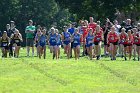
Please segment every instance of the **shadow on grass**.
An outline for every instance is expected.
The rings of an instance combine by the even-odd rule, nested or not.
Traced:
[[[34,69],[41,73],[42,75],[43,73],[46,77],[50,78],[55,81],[59,83],[64,86],[67,86],[68,85],[68,81],[66,81],[57,77],[52,75],[53,74],[50,74],[43,70],[38,67],[38,64],[28,63],[28,61],[23,59],[22,58],[22,62]]]

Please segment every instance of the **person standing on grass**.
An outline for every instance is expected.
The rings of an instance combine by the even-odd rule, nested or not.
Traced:
[[[42,29],[38,28],[36,33],[35,40],[35,42],[34,40],[37,52],[37,58],[39,55],[39,38],[42,34],[41,30]]]
[[[107,37],[107,41],[110,45],[109,46],[110,48],[111,60],[116,60],[117,47],[118,47],[119,36],[115,30],[115,27],[113,26],[112,25],[111,30],[108,34]]]
[[[81,33],[80,35],[79,30],[80,29],[76,28],[73,35],[72,36],[73,46],[75,58],[75,60],[79,59],[80,53],[80,45]]]
[[[26,35],[26,40],[27,52],[27,56],[29,56],[30,48],[31,46],[32,48],[32,56],[34,56],[34,36],[35,30],[35,26],[33,26],[33,21],[31,20],[29,20],[29,26],[27,26],[25,31]]]
[[[134,59],[132,60],[136,61],[137,48],[137,45],[139,45],[138,33],[138,29],[136,28],[133,28],[133,30],[132,28],[134,41],[133,46],[133,53]]]
[[[68,32],[72,35],[73,35],[75,27],[75,24],[73,23],[71,24],[70,25],[70,29],[69,27]],[[70,57],[72,58],[72,54],[73,44],[73,40],[71,43],[71,53]]]
[[[140,32],[139,30],[136,34],[135,36],[134,34],[134,44],[136,45],[136,49],[138,56],[138,61],[140,61]]]
[[[50,50],[53,54],[53,60],[56,56],[56,60],[58,56],[57,53],[57,44],[56,35],[55,28],[53,26],[51,29],[51,32],[48,37],[48,43],[50,47]]]
[[[65,25],[64,28],[64,32],[62,34],[62,39],[64,47],[64,50],[67,55],[68,60],[70,57],[70,55],[71,51],[70,53],[71,49],[71,35],[68,31],[67,27]]]
[[[15,30],[16,30],[16,26],[14,21],[10,21],[10,30],[8,32],[9,37],[10,35],[9,39],[11,37],[9,32],[11,32],[11,35],[14,34]],[[11,40],[9,46],[9,51],[10,57],[14,56],[16,54],[13,54],[13,50],[14,50],[13,46],[13,42]],[[5,27],[9,29],[9,26]]]
[[[122,59],[124,56],[124,48],[126,41],[128,37],[127,33],[125,32],[126,30],[127,29],[123,28],[121,30],[120,36],[119,34],[120,39],[119,43],[121,54],[120,52]]]
[[[13,33],[11,36],[11,40],[13,44],[13,45],[15,48],[14,52],[15,56],[14,57],[18,58],[19,56],[19,51],[21,47],[21,42],[23,42],[22,36],[19,32],[19,30],[15,29],[14,35]]]
[[[36,54],[38,58],[39,54],[39,52],[38,47],[39,49],[38,44],[38,40],[37,42],[38,38],[38,33],[39,35],[42,29],[43,28],[39,25],[37,25],[34,36],[34,42],[36,50]]]
[[[41,60],[42,53],[45,60],[46,58],[46,46],[47,42],[46,29],[44,29],[43,28],[42,33],[38,38],[39,48],[39,57]]]
[[[83,47],[83,51],[82,56],[85,56],[86,52],[86,43],[85,39],[86,41],[86,37],[88,33],[88,27],[85,22],[86,21],[81,21],[81,24],[80,33],[82,33],[82,39]]]
[[[126,43],[125,54],[125,60],[127,60],[126,55],[127,50],[128,48],[129,59],[130,61],[132,54],[132,48],[134,40],[131,30],[129,30],[127,31],[128,37],[128,39]]]
[[[10,28],[10,24],[7,24],[6,27],[7,36],[10,38],[13,33],[13,32]],[[13,47],[12,41],[10,41],[9,48],[9,57],[12,57],[13,55],[13,51],[12,47]]]
[[[94,29],[90,28],[88,33],[86,37],[86,47],[88,55],[91,61],[93,57],[93,42],[94,44],[93,40],[94,42],[94,37],[93,30]]]
[[[1,46],[2,52],[2,57],[3,57],[7,58],[7,54],[8,50],[9,46],[8,48],[10,41],[9,43],[10,40],[8,36],[7,37],[7,33],[8,32],[4,31],[2,37],[0,37]]]
[[[119,25],[117,20],[114,20],[114,24],[116,31],[118,34],[119,36],[120,32],[119,33],[121,26]],[[121,56],[120,54],[121,50],[120,52],[120,46],[118,46],[117,56]]]
[[[62,38],[61,33],[60,35],[58,29],[55,29],[56,34],[57,46],[57,50],[58,60],[60,57],[60,50],[62,42]]]
[[[102,31],[100,26],[98,25],[97,24],[95,31],[94,35],[95,35],[94,39],[95,49],[95,54],[97,58],[97,60],[99,60],[101,55],[101,41],[103,41],[103,31]]]
[[[107,19],[105,25],[104,29],[103,27],[104,32],[103,30],[104,34],[104,54],[106,57],[109,53],[109,47],[107,46],[109,46],[107,42],[107,36],[110,31],[110,29],[112,26],[112,24],[108,18]]]

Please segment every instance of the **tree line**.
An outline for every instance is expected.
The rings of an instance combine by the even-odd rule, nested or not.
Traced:
[[[55,25],[60,29],[65,25],[69,23],[70,22],[77,22],[81,19],[87,19],[91,16],[92,16],[97,20],[105,21],[105,18],[109,18],[113,20],[114,18],[118,18],[120,21],[125,19],[125,17],[128,17],[134,20],[139,20],[140,18],[140,0],[95,0],[0,0],[0,30],[5,30],[5,26],[10,20],[14,20],[16,24],[18,29],[21,30],[21,33],[24,33],[24,30],[27,25],[29,19],[32,19],[35,23],[35,25],[40,25],[45,26],[48,28],[52,26],[53,25]]]

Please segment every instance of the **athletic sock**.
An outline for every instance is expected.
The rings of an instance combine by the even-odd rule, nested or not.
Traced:
[[[55,58],[55,54],[53,54],[53,60]]]
[[[125,58],[125,62],[127,60],[126,56]]]

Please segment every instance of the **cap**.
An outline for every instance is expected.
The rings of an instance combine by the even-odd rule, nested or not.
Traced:
[[[5,30],[3,33],[7,33]]]
[[[14,24],[16,22],[13,21],[11,21],[9,22]]]
[[[28,21],[33,23],[33,20],[30,20]]]

